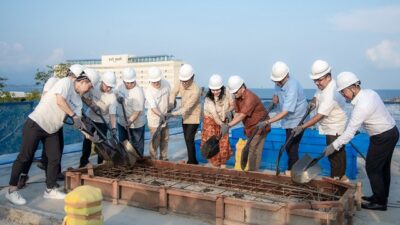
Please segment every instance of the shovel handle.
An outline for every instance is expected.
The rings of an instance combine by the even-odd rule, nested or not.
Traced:
[[[305,167],[304,171],[308,170],[308,169],[316,164],[325,156],[325,153],[322,153],[321,155],[316,158],[315,158]]]
[[[355,146],[350,140],[350,144],[362,158],[366,161],[366,158],[361,152],[358,148],[359,147]]]
[[[123,115],[125,122],[126,123],[125,128],[127,132],[129,141],[132,141],[131,132],[130,134],[129,128],[128,126],[129,122],[127,118],[126,111],[124,104],[124,102],[119,102],[121,105],[123,113]]]
[[[249,151],[250,144],[253,139],[258,132],[258,127],[256,127],[252,134],[248,139],[245,146],[242,151],[242,155],[242,156],[245,155],[243,152]],[[275,105],[272,101],[267,108],[267,112],[259,122],[260,122],[266,119],[270,111],[274,108]],[[243,160],[243,159],[240,161],[244,163],[241,163],[241,168],[244,172],[246,165],[247,167],[247,159]],[[248,153],[247,155],[248,156]]]
[[[289,145],[292,141],[294,134],[295,133],[291,133],[289,137],[285,143],[281,147],[279,151],[276,163],[276,176],[278,176],[280,172],[279,169],[280,159],[284,149],[285,149],[287,145]],[[302,125],[307,116],[309,115],[311,111],[315,109],[315,103],[311,102],[310,102],[307,107],[306,113],[303,116],[298,125],[298,126]]]

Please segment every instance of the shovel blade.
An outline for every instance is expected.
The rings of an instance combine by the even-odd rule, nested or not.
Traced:
[[[313,160],[310,156],[306,154],[292,166],[291,175],[292,180],[297,183],[307,183],[309,182],[317,176],[321,171],[321,167],[317,164],[316,164],[312,166],[307,169],[307,168]]]
[[[208,139],[201,147],[201,152],[203,157],[207,159],[209,159],[213,157],[217,154],[218,154],[220,150],[219,147],[219,142],[218,138],[214,135]]]
[[[139,153],[132,145],[128,140],[126,140],[122,142],[122,144],[127,153],[128,159],[130,163],[131,166],[135,165],[137,159],[141,158],[141,155]]]

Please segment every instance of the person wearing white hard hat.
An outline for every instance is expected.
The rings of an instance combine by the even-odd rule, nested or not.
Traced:
[[[115,93],[113,91],[116,85],[116,77],[114,72],[105,72],[102,76],[101,81],[89,92],[85,95],[82,99],[85,104],[89,106],[86,114],[88,119],[92,120],[99,129],[101,133],[107,135],[108,124],[110,124],[113,136],[116,137],[117,135],[116,120],[116,116],[117,102]],[[89,158],[91,153],[91,149],[92,141],[87,137],[85,137],[82,147],[82,154],[79,166],[80,168],[86,166],[89,162]],[[97,164],[101,164],[103,162],[103,158],[99,155],[98,156]],[[94,132],[96,128],[93,127],[89,132]],[[99,115],[101,115],[105,120],[105,124],[102,119]]]
[[[144,94],[142,88],[137,85],[136,80],[136,74],[135,70],[131,68],[126,68],[128,69],[123,70],[122,77],[123,83],[119,85],[116,89],[117,98],[118,104],[117,110],[118,122],[118,128],[119,140],[122,142],[128,139],[128,132],[124,127],[129,127],[130,135],[132,139],[132,146],[137,150],[143,155],[144,149],[145,118],[144,111],[144,105],[145,101]],[[126,112],[126,117],[128,121],[128,124],[126,124],[125,117],[121,104],[123,104]]]
[[[53,72],[53,76],[48,79],[44,85],[41,98],[43,98],[50,89],[61,79],[67,76],[73,81],[76,79],[76,75],[73,73],[68,73],[69,70],[70,72],[70,67],[67,71],[63,71],[59,69],[56,69],[62,67],[61,65],[56,65],[54,68]],[[38,162],[37,165],[40,169],[45,170],[47,166],[47,161],[46,150],[44,149],[43,148],[41,158]],[[61,155],[62,157],[64,145],[63,128],[62,126],[59,131],[58,130]],[[57,179],[59,180],[63,180],[64,176],[61,172],[61,157],[60,160],[60,166],[58,172]],[[80,65],[76,64],[75,67],[82,69],[84,68]],[[81,72],[77,72],[75,69],[75,71],[78,75],[82,73]],[[45,146],[45,144],[42,140],[42,146]],[[24,175],[21,175],[21,179],[22,177]]]
[[[162,78],[162,73],[160,69],[156,67],[149,68],[149,85],[145,92],[146,100],[149,106],[147,113],[148,126],[150,130],[152,137],[152,141],[149,146],[149,150],[151,159],[156,160],[168,160],[168,150],[169,130],[167,122],[169,116],[171,115],[168,113],[169,101],[171,90],[170,84],[166,80]],[[154,136],[157,128],[161,123],[161,130],[159,136]],[[159,154],[157,154],[158,149],[160,149]]]
[[[347,117],[345,110],[345,99],[337,91],[336,82],[332,77],[331,72],[331,68],[327,62],[322,60],[316,60],[311,67],[311,73],[310,77],[318,88],[312,101],[316,102],[316,114],[308,121],[302,125],[293,128],[294,136],[298,136],[305,129],[318,123],[319,134],[326,135],[326,145],[330,145],[337,137],[343,133],[346,125]],[[346,167],[346,154],[344,145],[337,151],[328,157],[330,164],[331,174],[329,175],[333,178],[340,179],[343,181],[348,181],[348,179],[345,175]]]
[[[279,106],[280,111],[273,117],[258,124],[259,128],[264,127],[278,121],[281,121],[281,127],[286,130],[286,142],[291,135],[292,131],[299,123],[301,119],[305,114],[307,109],[307,101],[300,83],[289,75],[289,69],[285,62],[277,61],[273,66],[270,78],[275,84],[275,93],[273,97],[273,102]],[[290,144],[287,145],[286,150],[288,157],[288,165],[286,175],[290,175],[290,172],[293,165],[298,159],[298,150],[301,139],[304,133],[302,132],[292,140]]]
[[[214,74],[210,77],[208,85],[209,89],[206,95],[204,103],[204,116],[202,128],[201,141],[202,146],[210,137],[215,136],[222,136],[219,139],[219,152],[214,156],[208,160],[210,164],[216,167],[226,168],[226,163],[232,155],[232,151],[231,147],[229,143],[229,134],[221,132],[221,127],[226,125],[232,118],[232,112],[234,108],[234,101],[232,96],[227,90],[223,84],[223,80],[221,76],[217,74]]]
[[[243,80],[240,76],[234,75],[229,78],[228,83],[229,92],[234,95],[235,101],[234,108],[235,114],[232,120],[227,124],[228,126],[223,126],[221,129],[223,134],[227,132],[228,128],[232,127],[241,122],[242,122],[244,126],[244,130],[245,134],[248,138],[252,136],[256,129],[257,124],[261,121],[265,119],[269,119],[268,113],[265,108],[259,97],[255,95],[252,91],[247,88]],[[267,133],[270,131],[270,126],[267,126],[262,129],[258,130],[256,134],[250,144],[248,163],[247,163],[249,171],[255,171],[259,169],[262,155],[262,152]]]
[[[84,67],[79,64],[74,64],[67,68],[61,65],[55,65],[53,72],[53,76],[48,79],[44,85],[41,98],[45,98],[44,97],[48,91],[49,92],[55,85],[58,81],[62,80],[67,76],[70,81],[75,82],[76,78],[83,75],[88,76],[84,72]],[[61,127],[57,133],[59,137],[60,151],[60,164],[58,169],[57,180],[63,180],[65,176],[61,172],[61,163],[64,145],[63,127]],[[46,171],[48,161],[46,153],[46,146],[42,138],[42,146],[43,146],[41,158],[37,164],[39,168]],[[23,188],[26,184],[27,180],[29,179],[28,175],[27,175],[30,169],[31,165],[27,166],[24,170],[20,177],[18,184],[18,188]],[[63,81],[69,83],[68,79]],[[79,99],[75,101],[81,101]],[[93,82],[92,85],[93,87]]]
[[[80,71],[76,77],[78,78],[73,81],[68,78],[63,78],[52,87],[40,101],[32,113],[28,117],[23,129],[23,136],[20,151],[13,165],[10,178],[9,187],[5,197],[12,203],[18,205],[22,205],[26,204],[26,200],[19,192],[18,184],[21,174],[28,169],[32,162],[40,140],[44,140],[46,154],[48,159],[48,163],[46,173],[46,189],[43,195],[44,198],[55,199],[64,199],[66,194],[57,189],[57,184],[56,180],[60,162],[61,153],[60,149],[59,136],[58,132],[63,125],[65,116],[73,118],[74,122],[74,126],[77,130],[82,128],[81,113],[82,105],[81,96],[92,88],[91,80]]]
[[[181,107],[177,110],[171,113],[174,116],[182,116],[182,124],[184,136],[188,154],[188,164],[198,164],[196,157],[196,152],[194,142],[195,135],[197,131],[200,122],[201,110],[200,99],[201,95],[201,91],[199,87],[195,84],[194,79],[195,75],[192,66],[188,64],[185,64],[180,68],[179,75],[180,84],[175,85],[174,89],[171,93],[170,98],[170,104],[169,108],[173,110],[176,96],[180,94],[181,98]]]
[[[345,131],[331,144],[324,150],[326,156],[333,154],[350,141],[361,126],[366,130],[370,137],[368,152],[365,165],[370,184],[372,191],[372,196],[364,196],[361,198],[367,202],[362,203],[362,208],[374,210],[387,210],[387,206],[390,187],[390,171],[392,155],[399,137],[399,131],[393,118],[388,111],[379,95],[374,91],[370,89],[362,89],[360,85],[361,83],[357,76],[353,73],[349,72],[342,72],[337,77],[337,89],[353,107],[350,120],[346,127]]]

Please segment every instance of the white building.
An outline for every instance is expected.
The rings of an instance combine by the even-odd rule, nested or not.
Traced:
[[[148,83],[147,77],[149,68],[153,67],[158,67],[162,72],[164,76],[164,79],[170,82],[171,88],[173,88],[175,84],[179,82],[178,73],[180,68],[183,64],[183,61],[174,59],[173,55],[164,55],[142,56],[118,55],[104,55],[99,59],[66,60],[68,64],[80,64],[88,68],[94,69],[98,71],[102,74],[107,71],[111,71],[115,73],[120,83],[121,81],[122,71],[126,68],[132,68],[135,70],[137,78],[137,84],[142,87],[147,87]]]

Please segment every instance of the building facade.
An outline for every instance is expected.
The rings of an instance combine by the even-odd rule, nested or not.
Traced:
[[[133,68],[136,73],[136,81],[139,86],[146,88],[149,84],[148,79],[148,70],[152,67],[158,67],[162,72],[165,80],[169,82],[172,89],[179,81],[178,75],[180,67],[183,65],[183,61],[174,59],[175,58],[171,55],[138,56],[122,55],[104,55],[99,59],[68,60],[67,61],[68,64],[80,64],[88,68],[96,69],[101,75],[105,72],[110,71],[115,72],[118,82],[122,82],[122,71],[127,68]]]

